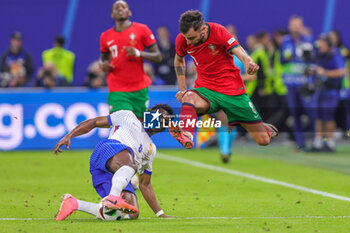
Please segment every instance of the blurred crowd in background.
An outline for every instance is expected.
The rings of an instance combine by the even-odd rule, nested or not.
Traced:
[[[288,28],[276,30],[272,32],[262,31],[249,35],[245,40],[239,37],[237,29],[234,25],[226,25],[228,30],[239,42],[261,68],[255,76],[245,74],[244,67],[235,57],[235,63],[241,70],[242,77],[246,84],[247,92],[265,121],[274,124],[282,131],[289,131],[296,142],[296,150],[306,150],[304,131],[314,132],[311,150],[316,151],[334,151],[335,146],[334,133],[337,127],[346,132],[350,129],[350,96],[349,92],[350,66],[350,58],[349,51],[343,43],[339,31],[333,30],[324,35],[313,35],[312,30],[303,24],[303,19],[295,15],[290,18]],[[53,41],[53,47],[42,52],[42,61],[33,61],[30,51],[26,51],[21,32],[14,32],[10,37],[10,45],[7,51],[3,52],[0,59],[0,87],[5,88],[12,87],[39,87],[48,88],[72,86],[75,63],[75,53],[64,48],[65,40],[62,36],[55,37]],[[176,76],[174,68],[175,45],[166,26],[160,26],[155,33],[163,59],[159,64],[144,63],[144,69],[153,82],[152,86],[169,85],[176,85]],[[91,88],[101,88],[107,86],[105,73],[101,70],[97,58],[87,68],[84,86]],[[187,82],[188,88],[193,88],[196,77],[196,68],[191,59],[187,59]],[[35,74],[36,68],[34,64],[42,64]],[[285,119],[291,119],[290,123]]]

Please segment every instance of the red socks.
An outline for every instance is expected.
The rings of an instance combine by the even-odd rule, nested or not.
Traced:
[[[184,122],[183,130],[190,132],[194,137],[194,133],[196,126],[197,118],[197,114],[195,108],[196,107],[192,104],[187,103],[183,103],[180,113],[180,121]]]

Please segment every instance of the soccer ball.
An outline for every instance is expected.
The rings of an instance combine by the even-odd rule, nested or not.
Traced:
[[[99,210],[99,219],[106,221],[117,221],[125,219],[130,219],[130,218],[129,214],[127,214],[119,210],[115,210],[107,209],[103,207],[102,206]]]

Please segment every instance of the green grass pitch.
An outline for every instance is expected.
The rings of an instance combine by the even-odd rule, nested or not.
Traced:
[[[88,201],[99,202],[99,197],[92,186],[89,170],[89,158],[91,151],[65,151],[57,156],[50,151],[17,151],[0,153],[0,232],[123,232],[276,232],[328,232],[333,233],[350,232],[350,201],[338,200],[338,196],[350,198],[350,146],[339,146],[337,154],[293,154],[290,147],[277,146],[261,147],[255,146],[234,148],[234,156],[230,164],[221,164],[217,149],[195,150],[158,150],[159,157],[155,159],[153,170],[152,183],[158,198],[165,213],[178,217],[173,219],[157,219],[138,190],[137,193],[140,206],[140,219],[114,222],[103,222],[86,213],[78,212],[62,222],[53,221],[59,207],[62,194],[69,193],[78,198]],[[242,176],[227,173],[228,170],[241,172],[304,187],[310,190],[316,190],[338,195],[334,198],[311,193],[277,184],[272,184]],[[210,170],[206,165],[211,165]]]

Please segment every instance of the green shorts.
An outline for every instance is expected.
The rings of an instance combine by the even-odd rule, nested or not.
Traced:
[[[138,91],[132,92],[112,92],[108,93],[108,98],[107,102],[110,107],[110,113],[120,110],[131,110],[137,117],[141,118],[143,117],[143,113],[147,110],[149,104],[148,87]]]
[[[262,122],[261,118],[255,107],[251,101],[247,93],[235,96],[226,95],[215,91],[213,91],[203,87],[193,89],[193,91],[197,92],[200,96],[208,102],[210,106],[207,113],[215,113],[222,110],[227,114],[228,120],[229,125],[236,125],[242,123],[257,123]]]

